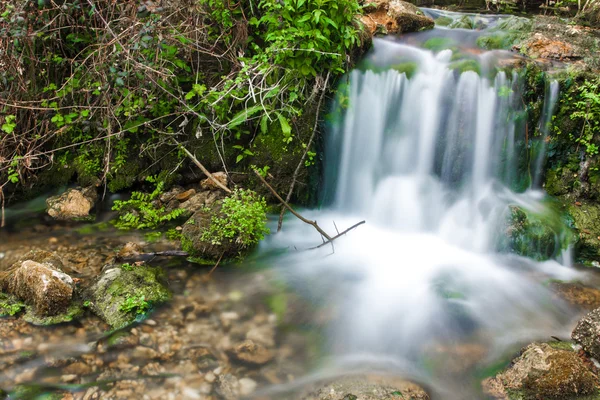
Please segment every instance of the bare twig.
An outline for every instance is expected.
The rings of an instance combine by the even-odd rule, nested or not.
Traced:
[[[221,255],[214,266],[213,267],[209,272],[207,275],[208,278],[210,278],[212,274],[216,269],[219,265],[223,257],[224,253],[223,251],[221,254]]]
[[[297,179],[299,173],[313,142],[316,135],[320,113],[321,104],[325,94],[327,90],[327,86],[330,75],[328,71],[317,106],[315,120],[312,133],[304,152],[296,168],[292,177],[292,181],[288,192],[286,198],[286,202],[290,202]],[[277,232],[281,231],[284,216],[285,212],[285,207],[282,206],[278,222]]]
[[[315,247],[314,247],[310,249],[315,249],[320,248],[330,243],[354,229],[361,225],[366,223],[366,221],[362,221],[355,224],[354,225],[333,237],[329,240]]]
[[[294,210],[288,203],[284,200],[280,196],[266,181],[260,174],[256,169],[253,169],[254,173],[260,180],[271,192],[277,199],[286,208],[295,216],[303,222],[312,226],[325,238],[329,241],[332,241],[332,238],[318,225],[316,221],[312,221],[305,218]]]
[[[184,251],[174,250],[166,250],[168,251],[153,252],[134,254],[130,256],[120,257],[116,256],[118,260],[134,261],[146,261],[152,259],[156,257],[188,257],[190,254]]]
[[[195,156],[182,145],[174,139],[173,140],[186,154],[202,171],[210,180],[227,193],[231,193],[233,192],[214,177]]]

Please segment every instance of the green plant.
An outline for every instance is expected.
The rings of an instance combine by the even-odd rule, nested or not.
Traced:
[[[148,182],[155,183],[155,190],[151,193],[133,192],[130,199],[125,201],[116,200],[111,210],[121,212],[118,218],[114,223],[117,228],[122,229],[154,229],[163,223],[177,219],[184,214],[186,210],[180,208],[169,211],[162,205],[158,205],[157,198],[163,193],[164,185],[164,181],[158,181],[156,177],[147,177]]]
[[[144,314],[150,310],[151,306],[150,302],[146,301],[145,296],[136,294],[131,296],[128,295],[120,306],[119,310],[125,313],[135,312],[137,314]]]
[[[264,236],[270,232],[266,225],[266,200],[250,190],[235,189],[231,195],[223,200],[221,211],[219,215],[212,218],[211,223],[202,236],[202,240],[209,242],[215,245],[219,245],[226,240],[232,240],[244,247],[249,247],[258,243]]]
[[[594,141],[596,134],[600,133],[600,79],[594,80],[587,80],[577,88],[576,100],[573,105],[575,111],[569,116],[573,120],[578,120],[583,124],[579,136],[575,138],[575,141],[585,146],[586,152],[589,156],[597,155],[599,150],[598,145]]]

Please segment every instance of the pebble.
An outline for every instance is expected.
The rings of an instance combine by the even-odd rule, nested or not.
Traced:
[[[239,380],[239,391],[242,396],[246,396],[249,395],[255,391],[257,386],[257,382],[249,378],[243,378]]]

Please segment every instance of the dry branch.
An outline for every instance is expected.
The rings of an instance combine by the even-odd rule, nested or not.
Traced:
[[[186,154],[202,171],[210,180],[227,193],[231,193],[233,192],[214,177],[195,156],[182,145],[174,140],[175,142]]]

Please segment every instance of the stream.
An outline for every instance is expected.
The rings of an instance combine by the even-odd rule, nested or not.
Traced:
[[[543,162],[544,140],[533,157],[528,157],[528,129],[523,119],[523,79],[517,68],[519,56],[507,51],[483,51],[475,47],[478,37],[498,28],[504,17],[423,10],[433,18],[472,19],[476,30],[441,27],[427,32],[375,39],[373,49],[341,85],[330,111],[321,207],[301,212],[329,232],[342,231],[363,220],[367,222],[328,245],[313,250],[322,237],[310,226],[288,215],[281,232],[268,237],[242,265],[224,265],[211,274],[179,259],[160,262],[167,274],[174,299],[134,326],[114,332],[92,314],[70,324],[42,328],[14,318],[0,319],[0,388],[14,392],[11,398],[34,398],[59,392],[63,398],[229,399],[247,397],[297,400],[323,380],[365,374],[407,379],[424,387],[433,399],[483,399],[480,381],[505,366],[524,344],[553,337],[567,338],[582,310],[576,310],[549,289],[553,281],[599,282],[591,271],[574,266],[569,246],[564,246],[567,228],[538,184]],[[141,234],[119,232],[104,222],[110,215],[101,212],[96,222],[71,227],[49,222],[28,207],[13,212],[12,230],[0,231],[0,261],[13,259],[35,247],[56,252],[65,258],[73,276],[90,277],[100,273],[105,262],[126,242],[140,242],[154,252],[170,246],[165,241],[148,243]],[[512,252],[506,238],[515,207],[536,215],[556,228],[551,258],[541,259],[532,247],[530,257]],[[268,348],[271,362],[240,365],[232,361],[236,343],[250,338]],[[539,127],[544,136],[557,101],[558,85],[549,82]]]

